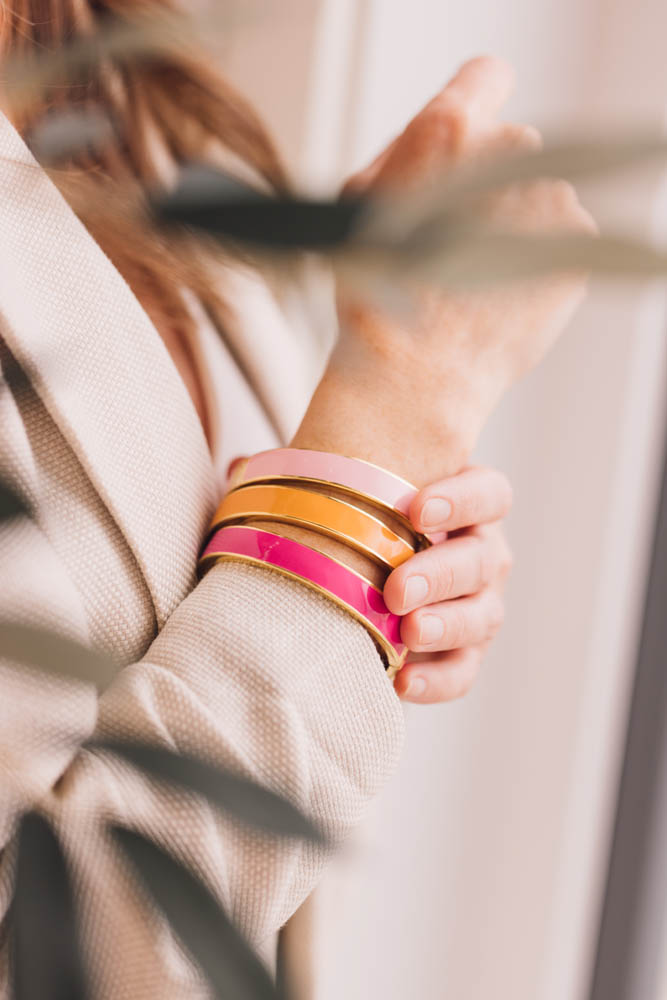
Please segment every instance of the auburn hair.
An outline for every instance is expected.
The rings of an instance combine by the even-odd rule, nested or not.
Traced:
[[[222,335],[230,319],[230,308],[215,277],[215,264],[221,254],[204,240],[164,233],[154,225],[145,209],[147,193],[166,186],[165,164],[173,169],[189,162],[215,161],[216,154],[230,154],[253,172],[260,184],[276,192],[289,190],[288,176],[272,141],[256,112],[227,82],[208,53],[188,40],[186,44],[162,45],[145,59],[136,55],[102,55],[94,63],[69,69],[63,60],[62,77],[29,101],[13,100],[11,90],[2,95],[2,106],[28,144],[36,128],[50,115],[61,110],[100,110],[113,125],[109,139],[98,148],[83,148],[48,172],[86,227],[138,295],[149,295],[183,338],[186,351],[194,323],[182,290],[194,293]],[[44,52],[51,52],[82,39],[95,43],[95,36],[112,22],[143,30],[148,20],[183,13],[171,0],[0,0],[0,59],[18,59],[26,68]]]

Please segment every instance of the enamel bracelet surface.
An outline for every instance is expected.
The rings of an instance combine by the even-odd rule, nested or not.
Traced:
[[[243,483],[278,481],[282,478],[296,478],[333,486],[366,497],[380,506],[408,518],[410,503],[418,491],[407,481],[369,462],[332,453],[287,448],[266,451],[254,455],[235,468],[232,483],[232,488]]]
[[[220,560],[236,560],[254,564],[267,565],[286,576],[296,579],[332,600],[364,625],[384,652],[388,663],[388,674],[392,679],[405,662],[407,650],[400,637],[400,617],[389,612],[384,601],[381,591],[359,574],[331,558],[303,544],[248,525],[237,525],[222,528],[216,531],[206,546],[199,561],[200,573],[204,572]]]
[[[287,485],[261,484],[257,485],[244,485],[233,490],[221,502],[212,521],[212,529],[249,520],[267,520],[296,525],[313,530],[342,542],[372,559],[386,569],[392,570],[414,555],[415,547],[374,516],[343,500]]]

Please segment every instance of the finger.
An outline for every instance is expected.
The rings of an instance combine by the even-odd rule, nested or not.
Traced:
[[[473,168],[487,161],[492,161],[504,155],[523,153],[536,152],[542,148],[543,140],[540,131],[531,125],[487,123],[476,129],[469,128],[465,144],[459,151],[458,161],[459,167],[465,162],[472,164]]]
[[[429,485],[418,492],[410,504],[410,518],[416,530],[425,533],[456,530],[465,527],[500,520],[508,514],[512,501],[512,489],[506,477],[499,471],[485,467],[469,467],[459,474]]]
[[[541,148],[542,140],[538,130],[530,126],[507,124],[495,127],[490,135],[482,127],[484,118],[501,106],[511,90],[513,82],[513,72],[509,66],[501,61],[490,57],[482,57],[465,64],[452,80],[421,112],[426,119],[434,112],[440,113],[464,108],[470,137],[476,134],[475,146],[482,145],[491,152],[515,148]],[[399,135],[368,165],[348,179],[342,189],[342,194],[349,196],[362,192],[373,185],[393,156],[403,136]],[[496,85],[487,92],[490,80],[489,73],[482,65],[489,61],[496,67],[491,72],[496,78]],[[422,120],[419,114],[408,127]],[[476,135],[477,124],[480,131]]]
[[[479,122],[493,117],[507,101],[514,87],[515,81],[515,72],[506,61],[493,56],[480,56],[467,61],[427,107],[442,105],[464,107],[470,122]]]
[[[478,675],[484,651],[480,646],[467,649],[460,649],[413,662],[408,662],[397,675],[394,684],[395,689],[399,697],[407,701],[424,704],[447,702],[463,697],[469,692]]]
[[[410,650],[418,652],[432,652],[457,649],[480,644],[496,635],[504,621],[504,604],[501,597],[494,588],[486,587],[476,595],[428,605],[406,614],[401,620],[401,639]]]
[[[348,179],[344,185],[341,192],[345,196],[351,196],[361,193],[372,186],[384,168],[386,163],[392,155],[401,137],[399,136],[392,141],[371,163]]]
[[[477,133],[469,136],[471,140],[470,154],[496,154],[503,151],[514,150],[540,150],[543,146],[543,139],[538,129],[530,125],[505,124],[489,129],[482,129]],[[341,191],[342,194],[348,196],[360,193],[371,187],[384,169],[402,137],[400,134],[364,168],[353,175],[346,181]]]
[[[486,531],[480,529],[450,539],[417,553],[391,573],[385,584],[383,595],[388,608],[393,614],[404,615],[419,607],[475,594],[509,572],[510,559],[509,548],[499,527],[495,526]]]
[[[445,88],[424,107],[390,148],[374,176],[374,183],[380,188],[422,183],[435,176],[452,160],[465,154],[467,145],[487,123],[488,117],[503,104],[510,92],[513,82],[513,72],[506,62],[490,57],[480,57],[465,64]]]
[[[493,129],[490,133],[482,134],[479,139],[480,153],[492,155],[509,151],[539,151],[543,146],[543,138],[538,129],[530,125],[505,123]]]

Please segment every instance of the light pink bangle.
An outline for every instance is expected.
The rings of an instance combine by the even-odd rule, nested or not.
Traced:
[[[405,480],[367,461],[332,453],[286,448],[261,452],[249,458],[243,467],[238,466],[232,480],[234,487],[247,483],[288,478],[305,479],[364,495],[381,506],[409,518],[409,506],[418,490]]]
[[[285,575],[298,580],[318,592],[323,594],[350,613],[365,626],[384,652],[388,662],[388,675],[393,678],[405,661],[407,650],[400,637],[400,616],[390,613],[384,601],[381,591],[359,574],[333,559],[299,542],[250,526],[226,526],[216,532],[206,546],[200,558],[199,566],[202,573],[219,560],[229,559],[267,565]]]

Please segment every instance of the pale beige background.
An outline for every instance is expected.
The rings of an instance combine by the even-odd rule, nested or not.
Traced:
[[[590,975],[651,523],[663,412],[665,301],[661,288],[606,289],[593,295],[551,358],[506,401],[483,439],[478,455],[509,472],[517,493],[509,530],[517,561],[509,593],[508,622],[474,694],[459,705],[409,710],[408,747],[400,773],[382,798],[360,845],[336,866],[321,898],[318,1000],[418,997],[422,1000],[585,1000]],[[376,153],[465,58],[487,50],[506,55],[518,66],[520,85],[508,115],[554,131],[569,126],[587,131],[612,123],[664,125],[667,67],[662,50],[667,31],[667,9],[657,0],[469,0],[464,3],[422,0],[283,0],[263,24],[260,17],[227,51],[227,66],[273,124],[300,175],[311,187],[326,187]],[[638,230],[664,232],[665,198],[659,177],[587,195],[589,206],[627,220]]]

